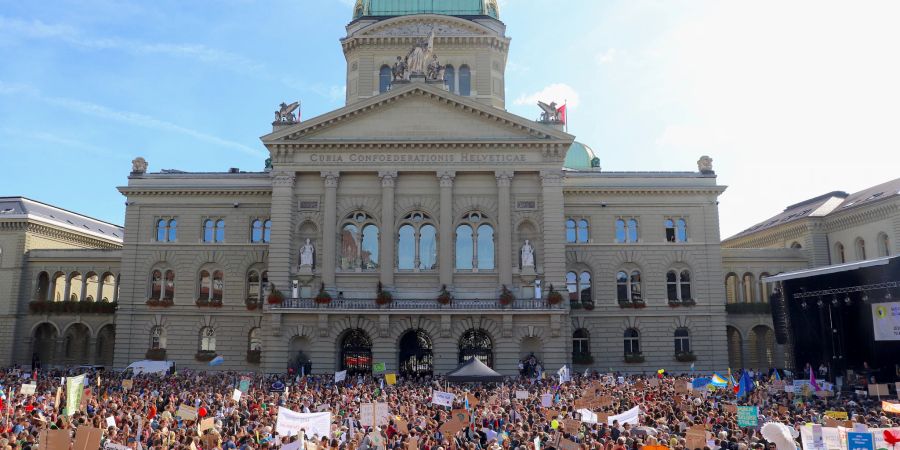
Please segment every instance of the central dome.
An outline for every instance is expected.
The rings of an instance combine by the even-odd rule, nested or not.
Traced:
[[[497,0],[356,0],[353,15],[353,20],[367,16],[396,16],[422,14],[435,14],[459,16],[488,16],[499,20],[499,13]]]

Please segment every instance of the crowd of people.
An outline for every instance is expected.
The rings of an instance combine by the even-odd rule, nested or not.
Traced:
[[[312,436],[301,444],[308,449],[556,449],[638,450],[647,445],[660,445],[676,450],[751,450],[776,448],[762,437],[758,427],[738,427],[735,405],[758,405],[759,422],[778,422],[797,429],[808,423],[823,423],[825,411],[845,411],[852,422],[883,428],[899,425],[897,419],[882,411],[878,401],[854,392],[828,396],[794,394],[770,389],[775,381],[767,374],[756,375],[752,389],[745,389],[739,399],[732,387],[684,389],[693,377],[666,373],[623,376],[613,373],[573,373],[562,383],[555,374],[535,378],[519,377],[492,384],[452,384],[439,377],[385,383],[384,377],[350,375],[338,383],[333,375],[310,375],[292,378],[231,373],[180,371],[162,376],[137,375],[124,382],[123,374],[110,371],[86,374],[85,394],[77,409],[67,415],[64,378],[82,373],[55,371],[33,372],[11,369],[0,372],[3,391],[0,419],[0,450],[37,448],[42,429],[70,430],[73,437],[77,427],[88,426],[103,430],[103,442],[144,449],[242,449],[275,448],[297,442],[298,436],[279,436],[275,432],[279,406],[300,413],[331,411],[331,429],[327,436]],[[375,402],[387,403],[388,414],[383,423],[363,425],[359,406]],[[605,418],[637,407],[641,410],[636,423],[606,423]],[[466,425],[455,430],[444,427],[456,410],[466,411]],[[448,392],[455,396],[451,408],[433,403],[434,391]],[[702,447],[687,440],[687,433],[700,426],[706,433]],[[196,420],[182,418],[176,413],[183,404],[201,412]],[[584,408],[601,416],[597,423],[585,422]],[[198,420],[212,419],[212,428],[199,432]],[[35,394],[21,394],[23,384],[36,384]],[[244,388],[236,402],[232,392]]]

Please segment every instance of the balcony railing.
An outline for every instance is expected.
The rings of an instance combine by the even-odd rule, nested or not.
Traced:
[[[518,299],[507,305],[501,305],[497,299],[456,299],[448,304],[441,304],[434,299],[394,299],[391,303],[384,305],[379,305],[372,299],[334,299],[329,303],[318,304],[312,299],[285,298],[281,305],[272,305],[272,309],[317,310],[390,310],[394,311],[415,310],[475,310],[479,311],[492,310],[563,310],[562,304],[550,305],[543,299]]]

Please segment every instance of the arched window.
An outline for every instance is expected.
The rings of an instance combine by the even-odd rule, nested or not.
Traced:
[[[34,300],[41,301],[45,301],[48,299],[48,295],[50,286],[50,278],[48,273],[42,271],[38,276],[35,292]]]
[[[199,275],[199,300],[208,300],[210,297],[212,280],[211,275],[208,271],[202,270]]]
[[[579,301],[583,303],[592,303],[591,285],[591,274],[587,271],[579,272],[571,271],[566,274],[567,289],[569,293],[569,297],[571,301]]]
[[[53,285],[52,291],[53,293],[53,301],[63,301],[64,299],[66,284],[66,274],[62,272],[57,272],[52,279]]]
[[[845,251],[843,244],[839,243],[838,241],[835,245],[835,258],[837,262],[837,263],[841,263],[841,264],[846,262]]]
[[[763,281],[765,277],[771,276],[766,272],[762,272],[759,277],[759,286],[760,302],[765,303],[769,303],[769,298],[771,293],[769,289],[769,283]]]
[[[665,221],[665,230],[667,242],[687,242],[686,229],[686,220],[683,218],[667,218]]]
[[[271,236],[272,222],[270,219],[266,219],[263,223],[263,242],[268,243],[272,242],[271,241]]]
[[[879,256],[890,256],[890,242],[888,237],[886,233],[880,233],[877,239],[877,243],[879,251]]]
[[[163,299],[174,299],[175,281],[175,273],[171,270],[167,270],[165,273],[164,278]]]
[[[459,84],[458,91],[459,95],[466,96],[471,96],[471,76],[470,69],[468,65],[462,65],[459,69]]]
[[[259,327],[255,327],[250,330],[248,337],[248,351],[262,351],[262,339],[259,334]]]
[[[638,241],[638,223],[636,219],[632,218],[626,219],[617,219],[615,229],[617,243],[634,243]]]
[[[459,355],[458,362],[462,363],[472,358],[476,358],[487,366],[491,367],[493,363],[493,355],[492,340],[486,331],[482,329],[469,329],[461,337],[458,345],[459,351]]]
[[[212,295],[211,300],[217,301],[221,301],[223,298],[224,283],[223,278],[223,272],[219,270],[213,271],[212,290]]]
[[[575,220],[571,219],[566,219],[566,243],[575,243],[577,239],[576,224]]]
[[[675,354],[691,353],[690,333],[688,329],[684,327],[680,327],[675,330],[674,337],[674,344]]]
[[[792,243],[790,247],[792,249],[802,249],[802,245],[798,242],[797,243],[796,241]]]
[[[456,227],[456,268],[460,270],[471,270],[475,268],[479,270],[494,270],[494,229],[490,224],[482,222],[487,218],[478,212],[471,212],[464,216],[461,224]]]
[[[634,270],[629,274],[624,271],[619,271],[616,276],[617,290],[617,299],[619,302],[642,301],[642,295],[641,276],[640,271]]]
[[[223,298],[224,284],[224,276],[222,270],[216,270],[212,272],[205,270],[201,270],[199,277],[199,300],[204,301],[204,300],[221,302]]]
[[[254,219],[251,224],[251,243],[257,243],[268,242],[264,237],[264,221],[260,219]]]
[[[341,232],[341,261],[340,266],[342,270],[376,270],[379,266],[379,229],[374,220],[369,214],[362,212],[356,212],[347,216]]]
[[[431,270],[435,268],[437,251],[436,240],[436,228],[428,215],[420,212],[414,212],[407,215],[403,220],[398,233],[398,268],[406,270]]]
[[[433,372],[433,349],[432,340],[428,333],[422,329],[412,329],[405,332],[401,337],[399,341],[399,372],[407,376],[418,376],[431,375]]]
[[[166,242],[168,233],[167,225],[167,221],[163,219],[157,220],[157,235],[156,240],[159,242]]]
[[[162,271],[157,269],[151,272],[150,295],[149,299],[160,299],[162,292],[162,285],[163,275]]]
[[[456,93],[458,92],[456,87],[455,80],[456,82],[455,75],[455,70],[453,66],[449,64],[445,66],[444,73],[444,78],[445,84],[449,92]]]
[[[738,288],[738,279],[737,275],[733,273],[729,273],[726,277],[725,282],[726,300],[729,304],[738,302],[739,289]]]
[[[583,328],[579,328],[574,331],[572,345],[572,352],[573,360],[581,358],[590,354],[589,345],[589,334],[587,330]]]
[[[866,256],[865,241],[861,238],[857,238],[855,242],[856,256],[858,261],[866,260]]]
[[[669,302],[675,302],[692,300],[691,293],[691,280],[689,270],[683,269],[685,270],[669,270],[666,275],[667,293],[667,298]]]
[[[166,335],[165,330],[161,325],[157,325],[152,327],[150,335],[150,349],[166,349]]]
[[[81,299],[81,295],[83,283],[83,278],[81,272],[72,272],[69,277],[69,301],[78,301]]]
[[[579,219],[577,223],[577,241],[584,243],[588,242],[589,238],[589,222],[585,219]]]
[[[756,302],[754,288],[754,278],[753,274],[749,273],[745,273],[742,278],[742,299],[744,303],[752,303]]]
[[[203,242],[213,242],[215,237],[215,223],[212,219],[208,219],[203,222]]]
[[[624,356],[635,355],[641,355],[640,336],[638,330],[634,328],[629,328],[624,331],[623,339],[624,345]]]
[[[171,219],[168,223],[168,242],[175,242],[177,239],[177,219]]]
[[[627,220],[627,232],[628,242],[638,242],[638,223],[636,219],[632,218]]]
[[[215,330],[211,327],[207,326],[200,329],[199,338],[199,352],[216,352],[216,339]]]
[[[249,270],[247,277],[247,301],[256,303],[261,302],[265,295],[268,288],[267,272],[265,271]]]
[[[384,93],[389,91],[391,86],[392,76],[392,70],[390,66],[386,65],[382,65],[379,71],[379,93]]]
[[[105,273],[102,277],[102,284],[100,292],[100,301],[112,301],[117,300],[115,289],[116,280],[114,275],[110,273]],[[174,273],[172,273],[172,287],[174,292]]]
[[[215,242],[224,242],[225,236],[225,223],[223,219],[218,219],[215,224]]]

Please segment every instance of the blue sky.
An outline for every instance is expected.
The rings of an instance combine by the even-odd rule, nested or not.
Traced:
[[[599,154],[604,170],[695,170],[699,155],[710,154],[721,183],[730,186],[719,204],[723,236],[731,235],[781,210],[785,205],[832,190],[854,191],[898,176],[900,105],[900,27],[895,26],[900,4],[896,2],[792,2],[529,0],[501,1],[501,16],[512,39],[507,75],[507,108],[530,119],[538,115],[535,99],[569,100],[570,131]],[[342,106],[345,64],[338,41],[351,15],[351,0],[297,0],[200,2],[101,0],[26,2],[0,1],[0,195],[23,195],[116,223],[123,223],[124,199],[114,188],[125,183],[132,157],[145,156],[152,171],[169,168],[194,171],[261,170],[267,153],[257,138],[269,131],[274,109],[280,101],[301,100],[305,119]]]

